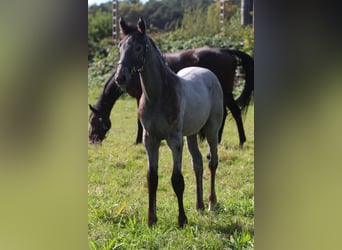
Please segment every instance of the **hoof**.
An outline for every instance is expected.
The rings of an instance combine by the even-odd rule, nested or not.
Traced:
[[[187,217],[185,216],[183,217],[179,217],[178,220],[178,224],[180,228],[183,228],[188,222]]]
[[[209,202],[209,206],[208,211],[211,212],[215,211],[216,209],[216,204],[210,203]]]
[[[205,207],[204,208],[204,203],[202,202],[198,204],[196,204],[196,210],[199,211],[204,211]]]
[[[149,216],[148,221],[148,226],[151,227],[156,224],[157,221],[157,217],[155,216]]]
[[[242,138],[244,139],[240,140],[239,149],[243,149],[243,145],[246,141],[246,138]]]
[[[208,211],[215,211],[217,204],[217,200],[216,195],[213,195],[209,196],[209,204]]]

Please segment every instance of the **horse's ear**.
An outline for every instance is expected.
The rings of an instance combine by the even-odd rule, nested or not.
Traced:
[[[89,108],[96,116],[98,114],[98,110],[96,110],[96,108],[89,104]]]
[[[145,28],[146,30],[145,25],[145,21],[140,17],[137,24],[138,31],[143,34],[145,34]]]
[[[125,35],[127,34],[126,30],[127,32],[127,27],[126,23],[122,17],[120,17],[119,22],[121,32]]]

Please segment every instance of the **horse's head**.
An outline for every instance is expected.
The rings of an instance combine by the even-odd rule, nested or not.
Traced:
[[[117,84],[121,87],[125,88],[128,84],[133,76],[137,73],[142,71],[145,62],[147,49],[147,37],[145,33],[145,21],[140,17],[136,27],[128,26],[122,18],[120,18],[120,28],[123,35],[123,39],[119,42],[120,55],[120,59],[118,63],[118,67],[114,78]]]
[[[90,115],[89,120],[90,125],[88,137],[89,142],[93,144],[100,144],[104,139],[107,132],[111,127],[111,122],[108,117],[104,116],[94,107],[90,105],[89,106],[90,110],[92,111]]]

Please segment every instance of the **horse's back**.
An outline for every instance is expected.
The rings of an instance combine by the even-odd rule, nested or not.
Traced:
[[[177,74],[183,80],[184,84],[183,84],[186,89],[188,88],[192,91],[200,90],[204,91],[204,89],[207,89],[210,94],[211,91],[215,95],[222,95],[222,91],[220,83],[218,79],[214,73],[208,69],[200,67],[188,67],[179,71]]]

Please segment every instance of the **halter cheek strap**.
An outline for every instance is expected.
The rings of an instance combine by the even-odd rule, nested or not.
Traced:
[[[133,73],[137,72],[139,73],[143,71],[143,69],[146,59],[146,54],[148,50],[149,46],[147,43],[147,41],[146,41],[143,54],[141,65],[138,67],[133,67],[131,71]]]

